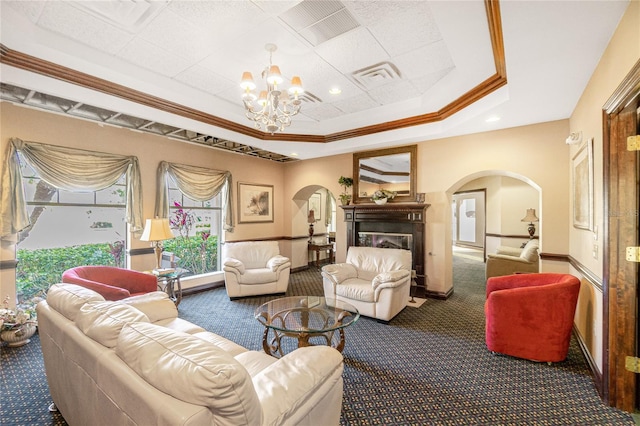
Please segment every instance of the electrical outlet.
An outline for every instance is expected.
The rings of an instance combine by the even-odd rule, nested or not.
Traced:
[[[592,255],[594,259],[598,259],[598,245],[596,244],[594,244],[593,247]]]

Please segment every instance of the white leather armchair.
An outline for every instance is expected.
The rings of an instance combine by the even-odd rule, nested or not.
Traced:
[[[291,263],[289,258],[280,255],[278,241],[256,241],[254,242],[226,242],[223,247],[223,266],[226,290],[230,299],[249,296],[268,294],[286,293],[289,280]]]
[[[388,322],[405,308],[410,298],[410,287],[412,260],[410,250],[363,247],[349,247],[345,263],[328,265],[322,267],[323,285],[325,298],[340,300],[355,306],[361,315],[377,318],[381,322]]]

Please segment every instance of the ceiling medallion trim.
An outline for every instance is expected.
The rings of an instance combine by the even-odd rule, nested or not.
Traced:
[[[441,121],[458,112],[480,99],[507,84],[505,55],[499,1],[495,0],[484,0],[492,46],[496,73],[438,111],[401,119],[324,135],[305,135],[286,133],[269,134],[195,109],[148,94],[47,61],[11,49],[0,43],[0,63],[12,66],[120,98],[174,114],[262,140],[322,143],[333,142],[393,130]]]

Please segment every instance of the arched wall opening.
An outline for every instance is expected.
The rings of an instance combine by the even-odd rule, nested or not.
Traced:
[[[295,192],[290,202],[291,220],[289,233],[293,236],[291,244],[291,254],[292,268],[307,267],[309,260],[309,252],[307,247],[309,239],[309,225],[308,220],[310,208],[314,207],[314,215],[315,219],[314,226],[314,234],[313,239],[325,240],[331,229],[335,229],[336,221],[336,199],[332,192],[327,188],[321,185],[313,184],[304,187]],[[331,206],[333,206],[333,215],[330,214]]]
[[[503,245],[518,247],[529,238],[527,230],[528,223],[521,222],[528,208],[534,208],[539,221],[535,225],[535,237],[540,237],[540,246],[542,247],[542,232],[544,221],[544,214],[542,202],[542,188],[529,177],[513,172],[502,170],[486,170],[473,173],[461,178],[448,188],[445,192],[447,200],[446,204],[449,211],[445,216],[448,220],[448,240],[445,246],[445,258],[449,276],[453,276],[453,217],[452,204],[453,196],[456,192],[482,189],[486,191],[486,210],[485,249],[487,254],[495,252],[496,246]]]

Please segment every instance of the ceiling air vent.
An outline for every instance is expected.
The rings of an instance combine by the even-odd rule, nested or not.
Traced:
[[[401,76],[399,71],[395,65],[389,62],[383,62],[355,71],[351,75],[355,82],[365,89],[373,89],[401,79]]]
[[[279,16],[281,20],[287,24],[292,28],[301,36],[314,46],[318,45],[347,32],[361,26],[341,2],[332,0],[326,1],[313,1],[305,0],[300,3]]]

